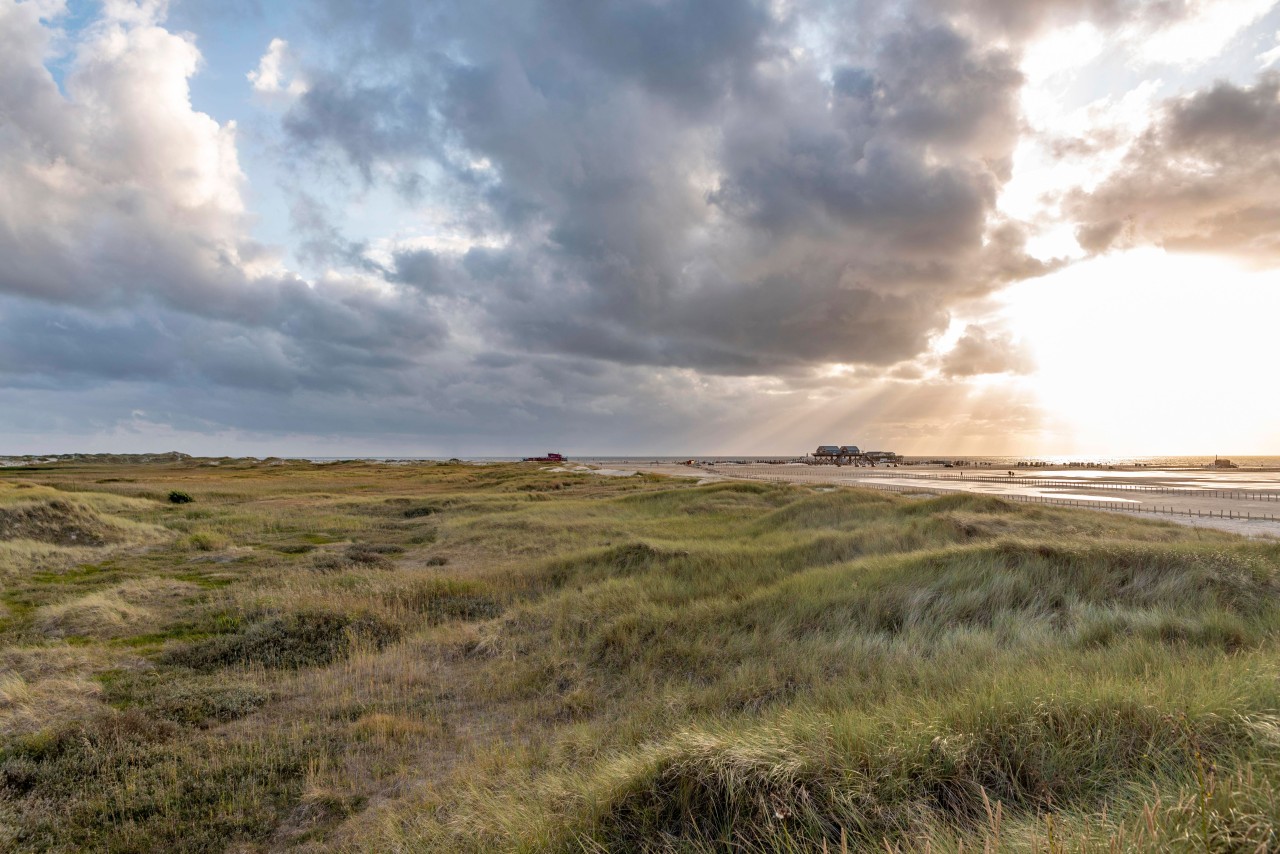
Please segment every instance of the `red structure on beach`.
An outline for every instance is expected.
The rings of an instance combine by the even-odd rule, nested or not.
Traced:
[[[561,453],[549,452],[546,456],[540,457],[535,457],[523,458],[522,461],[529,462],[548,462],[561,463],[566,461],[566,459]]]

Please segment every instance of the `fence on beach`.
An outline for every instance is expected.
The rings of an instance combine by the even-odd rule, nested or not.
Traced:
[[[980,493],[955,488],[937,487],[937,492],[979,494],[1022,503],[1072,508],[1197,518],[1208,518],[1228,520],[1280,522],[1280,514],[1230,509],[1179,508],[1171,505],[1142,506],[1135,504],[1121,504],[1114,501],[1079,499],[1029,495]],[[917,493],[928,492],[935,487],[888,483],[881,479],[861,476],[855,480],[847,481],[818,480],[817,482],[833,485],[860,486],[901,493]],[[798,481],[783,476],[741,472],[717,472],[723,476],[792,484]],[[1187,494],[1200,498],[1215,497],[1226,498],[1245,491],[1185,490]],[[961,480],[972,482],[979,478],[939,477],[935,480]],[[1016,482],[1016,478],[989,478],[988,480],[1001,483]],[[1033,481],[1032,485],[1050,485],[1040,481]],[[898,475],[919,480],[921,476]],[[1100,488],[1090,484],[1088,488]]]
[[[1280,515],[1250,511],[1222,510],[1195,508],[1179,508],[1164,505],[1148,506],[1121,504],[1116,502],[1010,494],[992,496],[1002,499],[1024,503],[1070,507],[1086,509],[1127,512],[1148,513],[1159,515],[1184,516],[1195,518],[1209,518],[1243,520],[1280,521]],[[925,488],[883,483],[863,483],[868,487],[906,493],[927,491]],[[957,493],[968,491],[951,489],[946,492]],[[989,495],[992,493],[967,493]]]
[[[859,473],[859,479],[891,478],[921,480],[979,482],[1035,486],[1050,488],[1067,488],[1184,496],[1189,497],[1249,500],[1280,503],[1280,491],[1205,489],[1142,484],[1101,483],[1086,479],[1063,479],[1051,478],[980,476],[961,474],[878,472],[874,473]]]

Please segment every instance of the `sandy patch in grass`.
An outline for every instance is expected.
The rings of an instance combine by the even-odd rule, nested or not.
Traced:
[[[593,474],[602,476],[623,477],[629,477],[637,474],[637,470],[627,470],[604,468],[595,468],[582,465],[568,467],[560,466],[541,469],[544,471],[555,473],[576,473]]]

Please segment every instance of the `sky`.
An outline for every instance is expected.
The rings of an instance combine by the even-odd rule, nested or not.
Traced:
[[[820,444],[855,444],[913,454],[1097,455],[1280,454],[1280,411],[1274,341],[1280,325],[1280,3],[1263,0],[318,0],[0,0],[0,454],[161,451],[237,455],[801,454]]]

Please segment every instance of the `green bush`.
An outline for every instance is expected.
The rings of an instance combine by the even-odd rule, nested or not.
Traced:
[[[194,501],[193,497],[189,494],[185,492],[174,490],[169,493],[168,498],[169,502],[175,504],[183,504],[190,503]]]

